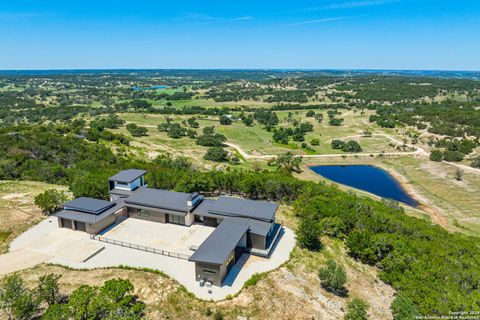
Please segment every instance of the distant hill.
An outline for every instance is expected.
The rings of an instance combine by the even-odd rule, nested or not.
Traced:
[[[446,78],[480,79],[480,71],[453,71],[431,70],[391,70],[347,69],[261,69],[90,69],[74,69],[70,70],[0,70],[0,75],[10,76],[13,75],[80,75],[113,74],[134,75],[150,77],[163,76],[200,78],[205,80],[236,79],[259,80],[273,78],[296,77],[324,76],[347,77],[366,76],[364,75],[411,76]]]

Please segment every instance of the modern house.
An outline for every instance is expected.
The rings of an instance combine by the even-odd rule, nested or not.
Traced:
[[[247,252],[251,254],[268,257],[281,230],[281,225],[275,223],[275,214],[278,207],[276,203],[251,200],[222,196],[217,199],[206,199],[203,195],[196,193],[184,193],[148,188],[144,180],[145,170],[130,169],[123,171],[109,178],[110,201],[87,198],[80,198],[64,203],[62,211],[57,214],[60,227],[83,231],[92,234],[96,234],[116,223],[120,222],[127,218],[146,220],[166,224],[176,224],[188,227],[195,223],[216,228],[192,254],[188,260],[195,263],[196,281],[208,281],[214,285],[221,286],[222,282],[232,267],[243,253]]]

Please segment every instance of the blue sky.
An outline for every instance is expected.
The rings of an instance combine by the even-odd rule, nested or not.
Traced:
[[[369,0],[283,1],[241,0],[206,1],[198,0],[139,0],[135,1],[111,0],[61,0],[0,0],[0,69],[62,69],[85,68],[299,68],[322,69],[409,69],[480,70],[480,1],[476,0]]]

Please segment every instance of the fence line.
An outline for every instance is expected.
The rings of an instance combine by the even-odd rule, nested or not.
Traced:
[[[164,250],[154,248],[135,244],[118,240],[112,239],[105,237],[97,235],[91,234],[89,238],[98,241],[129,248],[161,255],[172,257],[180,259],[187,260],[190,258],[190,255],[182,254]]]

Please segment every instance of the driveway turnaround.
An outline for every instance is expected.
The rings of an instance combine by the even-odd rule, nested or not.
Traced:
[[[250,277],[256,273],[266,272],[275,269],[288,260],[289,256],[295,245],[295,239],[294,232],[287,228],[283,230],[281,235],[277,240],[275,249],[269,258],[264,258],[244,253],[234,266],[225,279],[221,287],[200,287],[199,282],[195,281],[195,264],[189,261],[93,240],[86,233],[60,228],[54,219],[46,219],[17,238],[12,244],[9,253],[0,256],[0,275],[31,267],[39,263],[49,262],[79,269],[90,269],[121,266],[120,265],[142,268],[149,268],[159,270],[176,280],[199,298],[204,299],[220,300],[239,291]],[[193,235],[193,242],[198,242],[211,231],[207,228],[198,228]],[[169,244],[183,249],[191,244],[184,235],[180,235],[176,242]],[[127,233],[139,227],[134,221],[135,225],[124,225]],[[117,237],[121,237],[121,232],[112,232]],[[146,226],[150,227],[151,222],[146,221]],[[162,242],[157,242],[155,246],[159,246]]]

